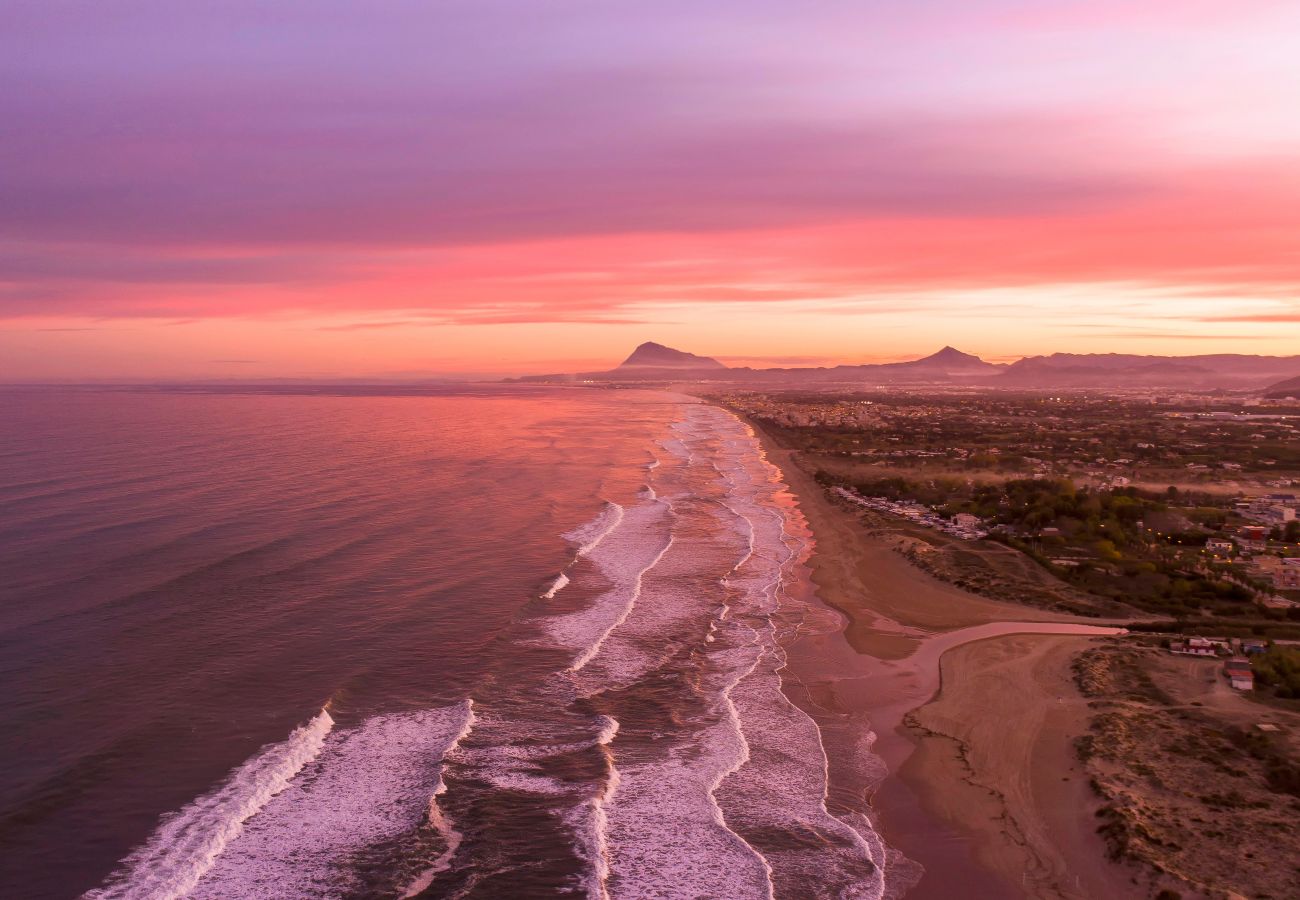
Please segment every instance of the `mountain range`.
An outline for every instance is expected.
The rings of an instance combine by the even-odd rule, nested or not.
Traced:
[[[701,381],[777,384],[792,386],[830,384],[956,383],[1007,388],[1110,388],[1139,387],[1262,392],[1293,389],[1300,380],[1300,356],[1278,357],[1232,354],[1214,354],[1180,357],[1127,354],[1056,354],[1026,357],[1012,364],[994,364],[949,346],[921,359],[895,363],[786,368],[729,367],[718,360],[650,342],[639,345],[620,365],[611,370],[563,375],[530,376],[519,380],[533,382],[600,381],[604,382]]]

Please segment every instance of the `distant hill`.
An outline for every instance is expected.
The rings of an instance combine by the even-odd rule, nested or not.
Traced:
[[[1300,369],[1300,357],[1274,357],[1232,354],[1213,354],[1182,357],[1173,357],[1127,354],[1057,354],[1029,357],[1012,364],[997,380],[1005,386],[1078,387],[1120,388],[1125,387],[1167,387],[1209,389],[1256,389]]]
[[[681,351],[652,342],[640,344],[625,361],[612,370],[561,375],[528,376],[517,380],[531,382],[608,381],[612,382],[694,380],[774,384],[792,384],[852,383],[867,384],[944,382],[955,380],[967,381],[999,374],[1005,367],[985,362],[976,356],[948,347],[922,359],[886,364],[846,365],[831,367],[775,368],[728,367],[715,359]]]
[[[1264,394],[1265,398],[1274,399],[1300,398],[1300,375],[1274,384],[1265,389]]]
[[[568,382],[577,381],[632,382],[704,381],[792,386],[842,385],[863,386],[898,384],[960,384],[1023,390],[1148,388],[1159,389],[1270,391],[1293,389],[1300,358],[1221,354],[1175,357],[1128,354],[1058,354],[1028,357],[1010,365],[994,364],[949,346],[921,359],[893,363],[790,368],[729,367],[714,359],[647,342],[637,347],[622,364],[612,370],[562,375],[531,376],[518,380],[534,382]],[[1284,377],[1292,381],[1273,384]]]
[[[678,350],[653,342],[645,342],[640,345],[620,364],[619,369],[638,368],[679,369],[723,369],[728,368],[722,363],[713,359]]]

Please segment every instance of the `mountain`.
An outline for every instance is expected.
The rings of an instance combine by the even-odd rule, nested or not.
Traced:
[[[1295,373],[1300,371],[1300,356],[1278,357],[1226,354],[1175,357],[1128,354],[1057,354],[1027,357],[1008,366],[990,363],[949,346],[920,359],[895,363],[792,368],[729,367],[715,360],[649,342],[639,345],[624,362],[612,370],[563,375],[530,376],[520,380],[534,382],[648,382],[701,381],[788,386],[848,385],[856,387],[896,384],[955,384],[1024,390],[1148,388],[1152,389],[1269,391],[1294,389]]]
[[[620,370],[632,368],[676,369],[727,369],[724,364],[713,359],[678,350],[653,342],[645,342],[638,346],[619,366]]]
[[[698,380],[789,385],[839,383],[862,384],[967,382],[1002,372],[1006,367],[989,363],[948,346],[923,359],[894,363],[820,367],[760,369],[748,367],[729,367],[714,359],[677,350],[650,341],[638,346],[625,361],[613,370],[562,375],[527,376],[519,380],[529,382],[548,382],[597,381],[608,382]]]
[[[1213,354],[1183,357],[1172,357],[1129,354],[1080,354],[1058,353],[1047,356],[1027,357],[1011,365],[996,381],[1005,386],[1118,388],[1125,387],[1164,387],[1194,389],[1256,389],[1300,370],[1300,357],[1277,357],[1231,354]]]
[[[1300,398],[1300,375],[1271,385],[1264,390],[1264,397],[1270,399]]]
[[[906,368],[936,371],[954,375],[977,374],[994,374],[1000,371],[1002,367],[985,361],[977,356],[960,351],[950,346],[946,346],[939,351],[921,359],[909,362],[886,364],[880,368]],[[865,366],[860,368],[875,368]]]

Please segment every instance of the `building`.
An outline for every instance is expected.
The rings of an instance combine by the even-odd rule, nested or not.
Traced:
[[[1191,641],[1173,641],[1170,645],[1170,652],[1176,654],[1203,657],[1212,657],[1216,656],[1216,652],[1214,648],[1203,644],[1192,646],[1192,641],[1196,641],[1200,639],[1193,638]]]
[[[1248,671],[1236,672],[1229,675],[1229,679],[1230,685],[1233,689],[1241,691],[1253,691],[1254,687],[1254,679],[1253,672]]]
[[[982,523],[981,519],[977,516],[967,513],[959,513],[952,517],[954,524],[962,528],[978,528]]]
[[[1273,493],[1262,497],[1256,498],[1247,502],[1242,510],[1241,514],[1255,521],[1266,523],[1270,525],[1278,525],[1295,520],[1297,504],[1295,494]]]
[[[1253,526],[1240,526],[1234,539],[1243,549],[1257,551],[1266,549],[1269,532],[1268,527],[1252,525]]]
[[[1206,550],[1211,553],[1218,555],[1226,555],[1232,552],[1235,548],[1235,544],[1230,540],[1223,538],[1211,538],[1206,541]]]
[[[1243,657],[1234,657],[1224,662],[1223,672],[1234,690],[1249,691],[1254,689],[1254,677],[1249,660]]]
[[[1171,642],[1170,647],[1171,652],[1186,655],[1205,657],[1215,657],[1219,651],[1231,652],[1231,645],[1227,640],[1199,637],[1191,637],[1186,640]]]

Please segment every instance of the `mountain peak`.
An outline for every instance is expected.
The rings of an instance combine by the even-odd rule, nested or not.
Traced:
[[[713,359],[678,350],[653,342],[645,342],[638,346],[618,368],[637,367],[651,368],[712,369],[724,369],[725,365]]]
[[[977,356],[960,351],[950,346],[945,346],[936,353],[918,360],[909,365],[926,368],[942,368],[950,370],[988,371],[997,368],[991,364],[984,361]]]
[[[921,362],[975,362],[982,363],[983,361],[978,357],[958,350],[950,345],[946,345],[939,351],[918,361]]]

